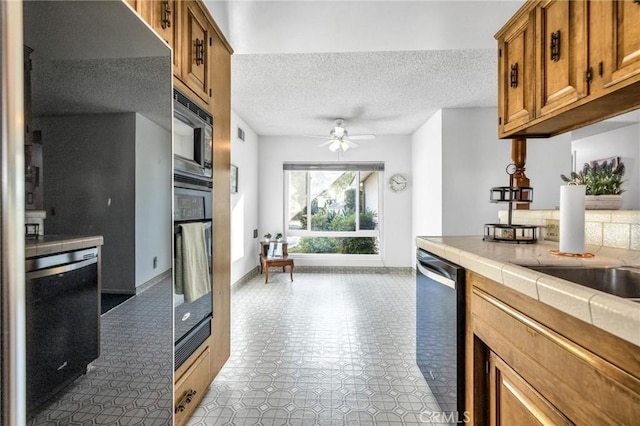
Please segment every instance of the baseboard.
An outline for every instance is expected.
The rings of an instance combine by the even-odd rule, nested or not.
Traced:
[[[136,291],[135,294],[139,294],[155,285],[156,284],[172,277],[172,270],[171,268],[156,276],[136,287]]]
[[[380,274],[387,274],[391,273],[398,274],[415,274],[415,269],[411,267],[387,267],[365,266],[296,266],[294,270],[294,276],[296,272],[317,273],[332,273],[355,274],[371,273]]]
[[[248,272],[242,277],[232,284],[232,288],[234,286],[243,284],[249,281],[254,277],[258,275],[259,275],[259,266],[256,266]]]

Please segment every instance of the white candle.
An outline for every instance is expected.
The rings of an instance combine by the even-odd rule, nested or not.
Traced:
[[[585,253],[585,185],[562,185],[560,193],[560,225],[559,248],[560,252],[578,254]]]

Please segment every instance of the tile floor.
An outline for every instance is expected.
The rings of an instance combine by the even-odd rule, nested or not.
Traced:
[[[267,285],[261,275],[242,285],[235,286],[232,293],[232,352],[230,358],[215,380],[189,422],[190,426],[246,425],[430,425],[431,413],[440,412],[437,403],[415,363],[415,276],[410,273],[364,273],[362,269],[349,273],[302,273],[297,270],[292,284],[287,273],[273,273]]]
[[[170,280],[164,280],[101,316],[101,356],[90,365],[87,374],[79,378],[59,395],[58,399],[42,409],[28,424],[53,426],[62,425],[170,425],[172,420],[172,365],[173,361],[171,284]]]

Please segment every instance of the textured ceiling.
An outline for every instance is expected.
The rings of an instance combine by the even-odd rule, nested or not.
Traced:
[[[259,135],[283,135],[328,134],[335,118],[344,117],[349,133],[410,134],[440,108],[487,107],[497,105],[497,79],[496,42],[493,36],[521,5],[523,1],[454,0],[444,1],[425,0],[417,1],[233,1],[227,2],[205,0],[236,51],[232,59],[232,107]]]
[[[33,49],[32,58],[32,95],[34,116],[131,112],[139,112],[166,129],[172,129],[171,97],[172,70],[170,50],[122,1],[26,1],[24,5],[24,43]]]
[[[489,107],[497,104],[496,58],[493,49],[474,50],[394,52],[366,52],[311,54],[249,55],[237,55],[233,57],[232,102],[234,110],[260,135],[279,135],[328,134],[335,118],[345,118],[345,126],[351,134],[368,133],[381,134],[409,134],[415,130],[440,108]]]

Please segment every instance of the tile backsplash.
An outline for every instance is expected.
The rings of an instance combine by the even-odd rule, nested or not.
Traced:
[[[640,211],[636,210],[585,210],[585,244],[634,250],[640,250]],[[540,232],[541,237],[545,239],[546,231],[546,225],[557,223],[560,218],[560,210],[512,210],[512,224],[537,225],[541,227]],[[499,223],[508,223],[508,211],[499,211]],[[549,239],[557,240],[557,230],[549,229]],[[556,238],[551,237],[555,230]]]

